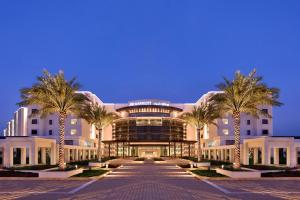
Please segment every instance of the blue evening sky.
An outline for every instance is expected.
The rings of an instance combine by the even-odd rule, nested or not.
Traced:
[[[239,69],[246,74],[255,67],[269,85],[279,87],[281,91],[281,101],[285,103],[283,107],[275,109],[274,119],[275,135],[300,135],[300,88],[300,1],[259,0],[243,1],[222,0],[192,1],[140,0],[132,1],[128,0],[60,1],[0,0],[0,65],[1,71],[0,126],[1,130],[17,108],[16,104],[19,100],[19,89],[35,82],[35,77],[41,73],[44,67],[55,73],[60,69],[64,70],[68,77],[76,76],[85,89],[95,93],[105,102],[127,102],[134,99],[149,98],[165,99],[174,102],[196,102],[205,92],[215,89],[215,85],[221,81],[223,76],[232,77],[234,71]]]

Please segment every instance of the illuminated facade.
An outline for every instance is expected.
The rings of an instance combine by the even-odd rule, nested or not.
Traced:
[[[161,100],[151,99],[131,101],[125,104],[104,103],[95,95],[90,92],[82,92],[95,102],[105,107],[107,111],[117,113],[120,117],[104,128],[102,133],[103,155],[107,157],[194,157],[197,149],[195,144],[197,140],[195,127],[180,119],[181,114],[192,111],[193,107],[207,101],[210,96],[217,92],[210,92],[204,95],[196,103],[173,103]],[[0,165],[8,166],[28,164],[32,165],[49,163],[53,164],[57,163],[57,155],[59,134],[58,119],[57,115],[52,115],[45,118],[34,117],[30,115],[38,110],[35,105],[18,109],[4,131],[4,137],[0,137]],[[286,165],[293,166],[299,164],[300,150],[300,139],[293,137],[287,138],[273,137],[273,119],[262,116],[255,118],[242,113],[241,118],[241,155],[242,163],[247,164],[251,157],[254,163],[267,164],[277,164],[281,153],[286,155]],[[79,119],[74,116],[68,116],[65,126],[65,158],[66,162],[92,159],[96,158],[97,142],[99,135],[94,126],[88,124],[84,119]],[[211,125],[205,126],[201,133],[201,144],[204,158],[214,160],[233,162],[234,136],[232,115],[227,114],[215,121],[217,126]],[[262,106],[258,108],[272,115],[272,106]]]

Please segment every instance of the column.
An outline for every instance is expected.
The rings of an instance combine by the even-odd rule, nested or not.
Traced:
[[[279,152],[279,148],[275,148],[273,149],[274,151],[274,165],[279,165],[279,156],[280,158]]]
[[[221,161],[225,161],[224,156],[224,149],[221,149]]]
[[[38,163],[38,148],[35,143],[33,143],[30,148],[30,155],[29,162],[30,160],[30,165],[37,165]]]
[[[46,149],[47,148],[43,147],[41,149],[41,160],[42,164],[46,164]]]
[[[293,146],[295,145],[291,145],[287,147],[287,154],[286,152],[287,158],[286,157],[287,162],[287,166],[290,167],[295,167],[297,166],[297,162],[296,151],[295,152],[296,148]]]
[[[88,158],[90,161],[91,157],[91,150],[89,148],[88,153]]]
[[[122,146],[122,156],[124,159],[125,155],[125,146],[123,141]]]
[[[118,155],[119,153],[118,149],[119,150],[118,146],[119,148],[118,141],[116,144],[116,157],[120,156]]]
[[[233,163],[233,154],[232,156],[233,152],[233,149],[231,147],[229,150],[229,162]]]
[[[209,148],[208,153],[208,159],[211,160],[211,150]]]
[[[84,149],[82,149],[82,160],[86,160],[86,150]]]
[[[3,149],[3,166],[8,167],[10,167],[10,157],[11,159],[10,154],[10,149],[9,145],[6,145]]]
[[[108,156],[110,159],[111,155],[111,143],[109,141],[108,146]],[[93,156],[94,158],[94,155]]]
[[[174,156],[176,159],[176,142],[174,142]]]
[[[78,161],[78,149],[74,149],[74,160],[77,161]]]
[[[68,148],[66,149],[65,150],[65,162],[68,163],[70,162],[70,149]]]
[[[182,150],[183,146],[182,141],[180,145],[181,151],[181,159],[183,156],[183,148]],[[201,157],[201,159],[202,159],[202,158]]]
[[[213,150],[214,156],[214,160],[217,160],[217,150],[215,149]]]
[[[267,143],[264,143],[262,149],[262,165],[270,165],[270,149]]]
[[[171,157],[171,145],[169,140],[169,150],[168,148],[169,152],[169,157]]]
[[[25,148],[21,148],[21,165],[26,165],[27,164],[26,161],[26,146]]]
[[[57,163],[56,160],[56,151],[57,153],[56,143],[52,143],[51,146],[51,160],[50,158],[51,162],[50,160],[51,164],[51,165],[55,165]]]
[[[253,161],[254,165],[258,164],[258,153],[259,149],[258,148],[254,148],[253,157],[253,159],[254,163]]]
[[[249,144],[245,143],[243,145],[243,159],[242,163],[245,165],[249,165],[249,150],[248,145]]]

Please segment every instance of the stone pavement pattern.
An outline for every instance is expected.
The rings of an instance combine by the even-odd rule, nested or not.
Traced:
[[[240,181],[227,179],[225,180],[210,180],[209,183],[195,178],[183,170],[178,168],[173,163],[163,164],[154,164],[149,162],[145,164],[127,164],[122,168],[116,170],[103,179],[91,181],[89,180],[78,181],[74,180],[52,181],[24,181],[18,182],[14,181],[0,182],[0,199],[14,199],[19,197],[21,199],[59,199],[64,200],[83,199],[87,200],[92,199],[99,199],[112,200],[116,199],[125,200],[129,199],[138,200],[162,200],[169,199],[174,200],[189,199],[253,199],[257,200],[262,199],[300,199],[300,181],[284,181],[262,180]],[[5,193],[5,191],[13,191],[14,189],[20,193]],[[219,187],[223,188],[225,192],[211,185],[215,184]],[[18,183],[18,187],[13,185]],[[86,188],[81,186],[86,184]],[[286,193],[287,190],[292,193]]]

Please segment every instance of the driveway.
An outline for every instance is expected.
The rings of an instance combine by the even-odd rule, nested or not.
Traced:
[[[234,180],[225,178],[221,180],[200,180],[187,173],[183,170],[178,168],[172,163],[160,164],[155,164],[151,162],[143,164],[127,164],[111,173],[103,179],[97,180],[54,180],[50,181],[28,180],[21,181],[11,180],[4,181],[0,179],[0,191],[1,199],[54,199],[72,200],[75,199],[103,199],[107,200],[114,199],[121,199],[123,200],[132,199],[138,200],[167,199],[175,200],[184,199],[253,199],[257,200],[262,199],[300,199],[300,180],[282,180],[278,181],[270,180]]]

